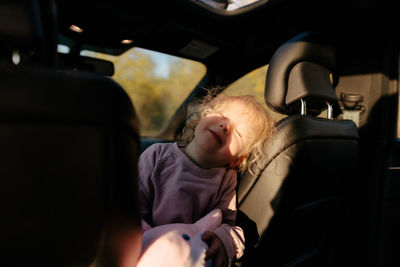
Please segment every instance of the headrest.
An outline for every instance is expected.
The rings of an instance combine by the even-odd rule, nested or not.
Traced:
[[[328,44],[318,33],[304,32],[289,40],[281,46],[277,50],[272,57],[267,72],[265,94],[265,101],[270,108],[277,112],[288,115],[300,113],[300,99],[306,100],[307,114],[313,115],[317,115],[327,107],[327,102],[337,107],[337,98],[333,88],[330,76],[334,66],[335,56],[333,47]]]
[[[27,61],[34,62],[50,66],[55,66],[57,39],[56,12],[55,2],[52,0],[25,0],[21,1],[9,0],[2,0],[0,3],[0,38],[1,60],[6,59],[11,61],[12,54],[15,50],[20,54],[21,62]]]

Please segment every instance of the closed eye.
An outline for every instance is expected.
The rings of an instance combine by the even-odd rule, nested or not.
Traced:
[[[224,116],[223,113],[219,112],[217,112],[223,119],[227,119],[228,118]]]
[[[235,129],[236,133],[240,136],[241,139],[242,137],[242,136],[239,131]]]

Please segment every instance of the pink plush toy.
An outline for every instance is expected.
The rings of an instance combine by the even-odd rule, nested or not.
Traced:
[[[202,241],[201,236],[204,231],[213,231],[221,224],[222,218],[222,214],[221,210],[217,209],[212,211],[204,217],[193,224],[183,224],[179,223],[163,225],[152,228],[142,220],[143,237],[142,238],[142,254],[137,266],[141,267],[174,266],[172,267],[189,266],[205,266],[206,264],[204,257],[207,249],[207,244]]]

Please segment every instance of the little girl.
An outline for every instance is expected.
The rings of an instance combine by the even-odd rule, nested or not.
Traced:
[[[247,169],[251,172],[256,171],[259,163],[264,154],[264,147],[267,143],[274,122],[264,107],[251,96],[220,96],[216,98],[206,97],[202,103],[188,109],[187,121],[183,136],[183,144],[173,143],[161,143],[152,145],[141,154],[139,161],[139,192],[142,218],[144,222],[152,227],[169,224],[178,223],[192,224],[200,219],[213,210],[218,209],[222,211],[222,224],[213,231],[206,231],[202,236],[203,241],[209,244],[205,259],[212,258],[213,266],[226,266],[243,255],[244,247],[244,235],[242,229],[235,225],[236,219],[236,197],[237,171],[242,172]]]

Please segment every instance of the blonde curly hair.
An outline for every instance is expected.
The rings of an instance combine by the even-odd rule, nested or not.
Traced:
[[[244,172],[246,170],[253,174],[260,169],[261,160],[265,155],[265,147],[269,142],[271,138],[271,134],[274,128],[275,123],[268,111],[256,100],[254,96],[249,95],[233,96],[222,95],[215,97],[210,93],[201,100],[198,99],[190,103],[187,107],[187,113],[185,126],[181,134],[181,138],[180,142],[185,145],[189,144],[193,140],[196,127],[200,120],[211,112],[222,111],[224,107],[237,101],[243,102],[253,118],[249,123],[253,123],[250,128],[252,132],[249,144],[243,154],[239,156],[241,162],[237,165],[230,165],[230,167],[235,169],[240,172]]]

